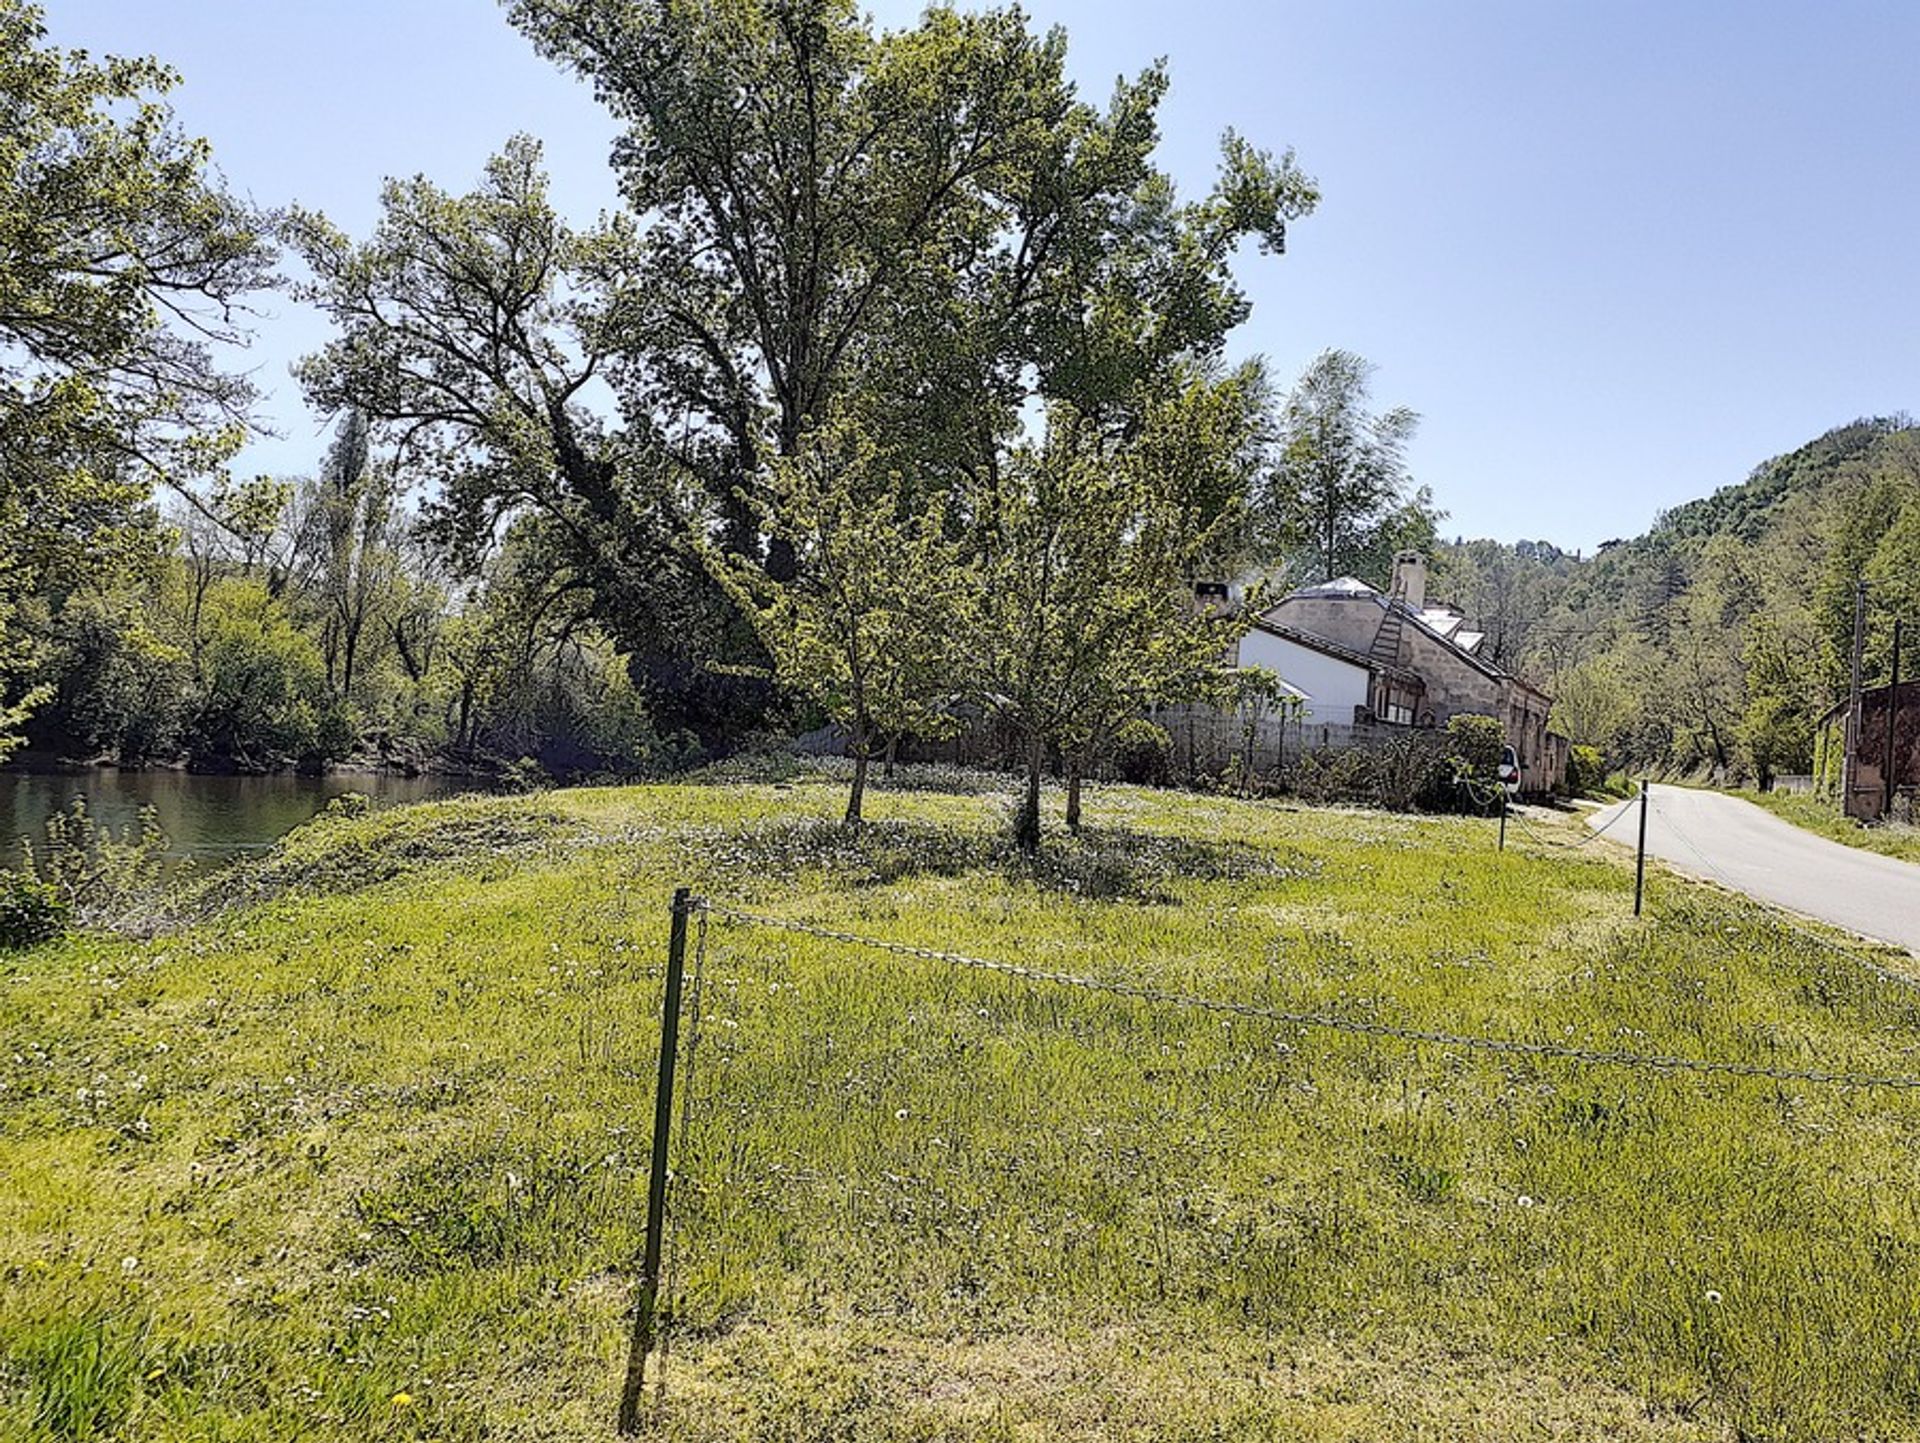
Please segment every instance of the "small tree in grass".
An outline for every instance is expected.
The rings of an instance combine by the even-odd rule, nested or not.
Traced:
[[[1231,678],[1230,694],[1234,711],[1242,726],[1242,748],[1239,783],[1243,794],[1252,792],[1258,731],[1262,721],[1276,716],[1284,720],[1300,707],[1300,694],[1275,671],[1260,665],[1235,668]]]
[[[1171,472],[1158,463],[1169,430],[1190,425],[1206,408],[1189,404],[1206,392],[1201,382],[1193,390],[1147,409],[1138,434],[1116,439],[1072,407],[1054,409],[1042,442],[1016,450],[979,491],[974,518],[980,580],[976,636],[962,657],[971,692],[1008,721],[1021,741],[1026,786],[1015,817],[1015,840],[1026,850],[1039,845],[1041,778],[1050,746],[1057,747],[1076,776],[1097,749],[1153,703],[1213,700],[1228,682],[1222,652],[1245,623],[1195,610],[1192,587],[1195,571],[1239,515],[1237,499],[1197,495],[1198,466]]]
[[[709,571],[745,611],[772,660],[774,674],[782,684],[815,699],[848,733],[855,768],[845,815],[848,825],[860,823],[869,764],[879,746],[907,733],[937,737],[951,732],[952,648],[964,631],[974,576],[943,532],[939,506],[917,502],[898,474],[880,467],[875,446],[856,424],[842,420],[817,432],[798,456],[774,464],[765,497],[748,499],[765,533],[795,559],[792,579],[778,581],[760,564],[707,546],[701,553]]]

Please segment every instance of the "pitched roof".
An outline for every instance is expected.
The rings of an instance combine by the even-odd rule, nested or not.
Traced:
[[[1379,663],[1366,654],[1314,634],[1262,617],[1255,617],[1251,623],[1251,629],[1260,631],[1354,666],[1370,671],[1377,670],[1402,679],[1417,679],[1417,674],[1407,668]]]
[[[1299,588],[1289,593],[1276,606],[1292,599],[1331,599],[1372,602],[1383,610],[1411,622],[1437,642],[1457,654],[1460,659],[1489,678],[1510,681],[1542,696],[1547,694],[1520,676],[1476,653],[1485,633],[1459,631],[1464,618],[1449,608],[1434,607],[1417,610],[1403,600],[1386,596],[1377,589],[1353,577],[1342,578]],[[1291,639],[1302,640],[1308,634],[1295,632]]]

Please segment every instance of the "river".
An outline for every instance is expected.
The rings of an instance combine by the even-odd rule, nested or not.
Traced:
[[[37,839],[50,812],[67,808],[76,795],[84,795],[95,821],[118,829],[137,822],[141,808],[152,806],[170,840],[172,856],[211,865],[263,849],[320,810],[330,798],[349,792],[364,793],[380,807],[480,789],[471,779],[348,772],[329,776],[275,775],[204,775],[171,770],[132,771],[108,767],[78,767],[58,770],[0,769],[0,866],[18,865],[18,839],[24,835]]]

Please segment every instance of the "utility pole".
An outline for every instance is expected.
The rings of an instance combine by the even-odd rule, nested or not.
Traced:
[[[1885,732],[1882,821],[1892,820],[1896,788],[1896,735],[1900,711],[1901,655],[1903,639],[1903,620],[1896,617],[1893,629],[1891,679],[1886,705],[1883,709]]]
[[[1867,584],[1863,577],[1856,580],[1849,705],[1843,771],[1843,814],[1854,816],[1854,795],[1858,780],[1858,754],[1860,749],[1863,704],[1862,673],[1866,612]]]

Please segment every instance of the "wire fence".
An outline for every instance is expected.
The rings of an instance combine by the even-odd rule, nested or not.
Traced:
[[[1211,1012],[1293,1028],[1324,1030],[1473,1052],[1562,1061],[1587,1066],[1632,1068],[1658,1072],[1681,1072],[1904,1091],[1920,1090],[1920,1077],[1872,1074],[1817,1068],[1786,1068],[1773,1065],[1612,1050],[1427,1029],[1327,1013],[1283,1010],[1236,1000],[1179,993],[1140,984],[1045,969],[869,937],[792,920],[748,912],[706,899],[695,899],[696,908],[736,924],[799,934],[863,949],[1011,977],[1031,983],[1058,986],[1173,1007]]]
[[[822,1161],[771,1163],[784,1188],[840,1188],[845,1203],[873,1209],[886,1186],[911,1191],[915,1179],[884,1172],[879,1192],[849,1179],[860,1143],[822,1144],[819,1093],[827,1064],[836,1065],[834,999],[824,1000],[824,1045],[796,1078],[791,1098],[755,1096],[759,1144],[728,1136],[735,1119],[723,1115],[724,1080],[701,1066],[716,985],[738,1016],[743,977],[712,974],[708,958],[717,928],[737,934],[731,955],[753,931],[800,937],[874,957],[910,959],[954,972],[1005,979],[1030,992],[1108,998],[1168,1014],[1211,1015],[1298,1035],[1319,1032],[1440,1051],[1447,1058],[1470,1055],[1655,1075],[1737,1079],[1865,1093],[1920,1093],[1920,1076],[1819,1065],[1798,1065],[1603,1047],[1439,1028],[1336,1011],[1295,1009],[1237,997],[1182,991],[1103,972],[1072,971],[910,943],[739,907],[710,897],[688,896],[682,905],[692,924],[692,958],[681,1041],[679,1115],[667,1177],[668,1242],[657,1280],[660,1296],[668,1300],[658,1314],[654,1410],[667,1406],[666,1364],[676,1335],[683,1331],[681,1220],[681,1191],[692,1180],[704,1206],[725,1180],[692,1177],[696,1169],[717,1167],[730,1178],[757,1144],[765,1154],[768,1138],[807,1139],[832,1154]],[[925,1089],[968,1088],[967,1075],[948,1076],[926,1059],[914,1082]],[[1807,931],[1805,935],[1883,978],[1911,986],[1913,981]],[[793,972],[789,953],[782,976],[769,975],[755,984],[770,1015]],[[1199,1127],[1194,1118],[1163,1112],[1158,1126]],[[720,1063],[747,1055],[738,1039],[721,1048]],[[1136,971],[1143,959],[1114,958],[1112,974]],[[1070,1022],[1055,1015],[1054,1023],[1070,1044],[1078,1039]],[[1634,809],[1625,807],[1584,841],[1592,841]],[[1056,1130],[1046,1118],[1029,1117],[1036,1137]],[[1271,1067],[1293,1051],[1276,1040]],[[884,1011],[895,1006],[882,982],[878,1006]],[[870,984],[876,973],[863,969],[836,975],[855,976]],[[687,1148],[699,1135],[698,1156],[689,1160]],[[705,1131],[696,1134],[698,1113],[707,1112]],[[857,1062],[844,1075],[850,1085],[860,1069]]]

